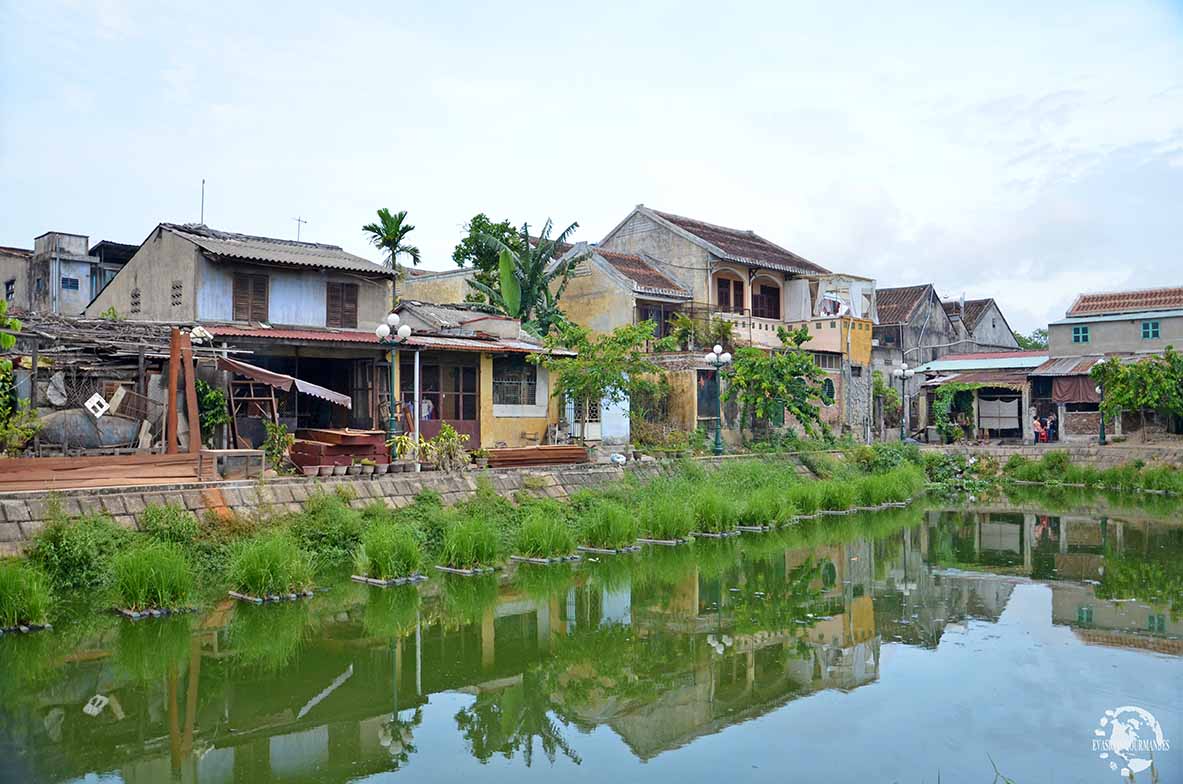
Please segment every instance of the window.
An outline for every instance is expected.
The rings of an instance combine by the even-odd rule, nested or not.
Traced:
[[[355,329],[358,325],[358,285],[350,283],[328,282],[326,286],[326,327],[343,328]]]
[[[1141,336],[1143,340],[1160,339],[1160,322],[1156,320],[1141,321]]]
[[[1151,633],[1166,634],[1166,619],[1165,614],[1152,614],[1148,616],[1148,629]]]
[[[752,296],[752,315],[761,318],[779,320],[781,316],[781,292],[779,287],[775,285],[760,284],[755,287]]]
[[[1076,344],[1090,343],[1089,326],[1074,326],[1072,329],[1072,342]]]
[[[835,399],[836,390],[832,379],[826,377],[823,382],[822,389],[823,396],[827,405],[832,405]]]
[[[245,274],[234,274],[233,291],[233,321],[253,321],[264,322],[268,321],[269,303],[269,279],[267,275]]]
[[[61,287],[63,291],[79,291],[79,279],[72,277],[61,277]]]
[[[851,376],[857,378],[862,377],[862,366],[856,365],[851,365]]]
[[[6,302],[11,303],[14,301],[16,292],[16,279],[10,279],[5,282],[4,289],[4,295]]]
[[[535,405],[537,389],[537,367],[527,362],[521,356],[510,356],[506,357],[494,357],[492,387],[494,405]]]
[[[720,276],[716,279],[717,293],[717,305],[720,310],[732,312],[741,312],[744,308],[743,282],[735,279]]]
[[[1077,610],[1077,623],[1080,625],[1091,625],[1093,622],[1093,608],[1090,606],[1080,606]]]
[[[836,353],[811,352],[813,358],[818,367],[827,370],[839,370],[841,367],[841,355]]]

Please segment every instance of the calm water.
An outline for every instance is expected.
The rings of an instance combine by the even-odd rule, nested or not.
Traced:
[[[948,511],[915,509],[822,520],[783,534],[765,534],[565,567],[523,567],[495,579],[435,578],[420,588],[385,591],[344,582],[304,603],[262,608],[222,603],[206,614],[136,624],[93,613],[44,635],[0,640],[0,781],[48,782],[550,781],[677,781],[944,782],[992,782],[991,757],[1015,782],[1121,782],[1092,748],[1093,732],[1107,709],[1135,705],[1155,715],[1172,747],[1155,755],[1160,782],[1183,781],[1183,624],[1178,617],[1183,529],[1170,523],[983,509]],[[93,717],[83,707],[98,694],[107,702]]]

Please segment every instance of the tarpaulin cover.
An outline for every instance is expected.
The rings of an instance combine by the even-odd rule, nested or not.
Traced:
[[[1097,386],[1095,380],[1087,375],[1078,375],[1074,376],[1058,376],[1053,378],[1052,396],[1055,403],[1096,403],[1100,401],[1100,397],[1096,390]]]
[[[283,374],[271,371],[237,360],[221,357],[217,361],[218,369],[242,375],[284,391],[290,391],[293,386],[300,392],[346,408],[351,409],[352,401],[350,397],[332,390]]]

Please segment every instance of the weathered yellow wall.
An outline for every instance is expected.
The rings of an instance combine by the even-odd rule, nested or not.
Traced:
[[[669,423],[681,430],[690,432],[697,428],[697,389],[696,385],[697,373],[693,368],[688,370],[668,371],[667,376],[670,388],[670,393],[668,403]]]
[[[579,267],[580,274],[570,280],[561,298],[561,305],[568,318],[574,323],[598,333],[604,333],[633,322],[635,302],[633,292],[594,264],[583,262]]]
[[[402,300],[414,300],[439,304],[461,303],[465,301],[465,297],[472,289],[466,284],[471,272],[457,271],[439,275],[413,276],[409,275],[398,283],[398,294]]]
[[[548,415],[544,417],[493,417],[492,370],[492,354],[484,353],[481,356],[479,382],[480,387],[479,404],[479,417],[482,448],[491,448],[501,445],[512,447],[542,443],[545,437],[547,426],[558,422],[560,413],[557,399],[553,395],[553,385],[548,391]],[[524,438],[523,433],[532,436],[537,438]],[[548,386],[551,384],[548,373]]]
[[[851,319],[847,318],[842,320],[843,331],[842,336],[844,351],[848,334],[850,341],[849,359],[853,363],[865,366],[870,366],[872,330],[872,322],[865,319]]]

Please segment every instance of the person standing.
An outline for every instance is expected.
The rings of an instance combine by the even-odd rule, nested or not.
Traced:
[[[1032,421],[1033,435],[1033,441],[1036,446],[1040,443],[1044,430],[1043,424],[1038,416],[1035,416]]]
[[[1048,418],[1048,441],[1051,442],[1058,441],[1058,421],[1055,413],[1051,413]]]

